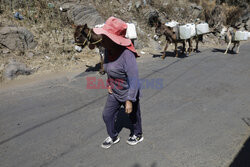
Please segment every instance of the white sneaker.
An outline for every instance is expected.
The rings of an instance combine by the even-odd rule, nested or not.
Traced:
[[[130,145],[134,145],[138,144],[138,143],[143,141],[144,139],[145,138],[141,135],[136,136],[136,135],[131,136],[133,137],[129,137],[129,140],[128,138],[127,143]]]
[[[103,148],[108,149],[109,148],[114,144],[118,143],[120,140],[119,136],[118,138],[117,136],[114,140],[110,137],[107,137],[103,142],[101,146]]]

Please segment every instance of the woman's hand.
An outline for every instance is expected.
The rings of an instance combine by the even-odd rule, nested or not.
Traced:
[[[128,100],[129,101],[126,101],[125,107],[125,111],[128,115],[129,114],[132,112],[132,102]]]
[[[112,86],[108,86],[107,90],[108,88],[108,93],[111,94],[113,93],[111,87]]]

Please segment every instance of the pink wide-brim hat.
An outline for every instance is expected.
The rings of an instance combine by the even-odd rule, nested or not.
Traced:
[[[97,34],[103,34],[107,36],[114,42],[119,45],[124,46],[128,49],[135,53],[136,56],[138,56],[134,47],[130,39],[125,38],[125,36],[127,28],[127,24],[123,21],[120,19],[116,18],[112,16],[113,17],[108,18],[103,27],[101,28],[93,28],[93,31]]]

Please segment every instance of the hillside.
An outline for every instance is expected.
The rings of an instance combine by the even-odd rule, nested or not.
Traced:
[[[154,32],[154,28],[150,24],[150,19],[157,15],[161,21],[166,22],[171,20],[175,20],[181,23],[193,22],[198,19],[205,21],[216,31],[212,34],[206,35],[203,47],[211,47],[221,45],[223,41],[218,40],[218,33],[223,25],[238,27],[238,29],[250,31],[250,25],[249,0],[242,1],[236,0],[172,0],[132,0],[128,1],[124,0],[60,0],[56,1],[50,0],[0,0],[0,81],[4,81],[17,78],[20,75],[26,75],[57,71],[67,71],[78,70],[85,71],[88,66],[95,66],[99,61],[98,50],[90,51],[87,47],[79,54],[74,48],[73,30],[72,24],[77,25],[87,23],[91,28],[96,24],[102,24],[108,17],[113,16],[120,18],[127,22],[132,22],[136,25],[138,36],[135,47],[139,50],[149,47],[160,52],[165,40],[161,38],[161,44],[153,40]]]

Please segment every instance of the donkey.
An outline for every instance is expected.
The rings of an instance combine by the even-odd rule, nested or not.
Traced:
[[[194,50],[192,49],[194,48],[190,49],[195,52],[200,52],[198,46],[200,41],[203,42],[203,34],[199,35],[195,35],[194,38],[193,36],[191,40],[195,40],[196,46]]]
[[[86,23],[85,25],[81,25],[75,26],[75,30],[74,34],[75,44],[83,49],[87,44],[90,49],[94,49],[96,45],[96,47],[98,47],[100,55],[100,61],[101,67],[99,71],[100,74],[105,74],[104,67],[103,69],[104,57],[104,51],[105,51],[103,47],[101,46],[102,36],[94,33],[93,30],[88,27]]]
[[[166,51],[168,47],[168,44],[174,43],[175,45],[175,56],[178,57],[177,45],[178,43],[182,43],[183,44],[182,53],[183,55],[184,51],[187,55],[187,50],[185,46],[188,41],[189,45],[189,53],[188,53],[189,55],[192,50],[191,47],[192,49],[191,39],[184,40],[182,39],[178,39],[178,37],[176,33],[173,29],[173,28],[167,26],[162,24],[160,21],[157,21],[155,25],[156,27],[155,32],[158,37],[162,36],[160,35],[165,35],[167,42],[163,52],[162,59],[164,59],[166,55]]]
[[[235,35],[236,29],[232,27],[230,27],[222,26],[222,29],[220,33],[220,38],[222,39],[224,37],[226,44],[227,42],[227,47],[225,52],[223,53],[226,54],[227,54],[229,48],[232,43],[234,44],[231,50],[233,52],[234,49],[237,44],[237,48],[236,52],[237,54],[239,53],[240,41],[234,41],[233,38],[234,33]]]

